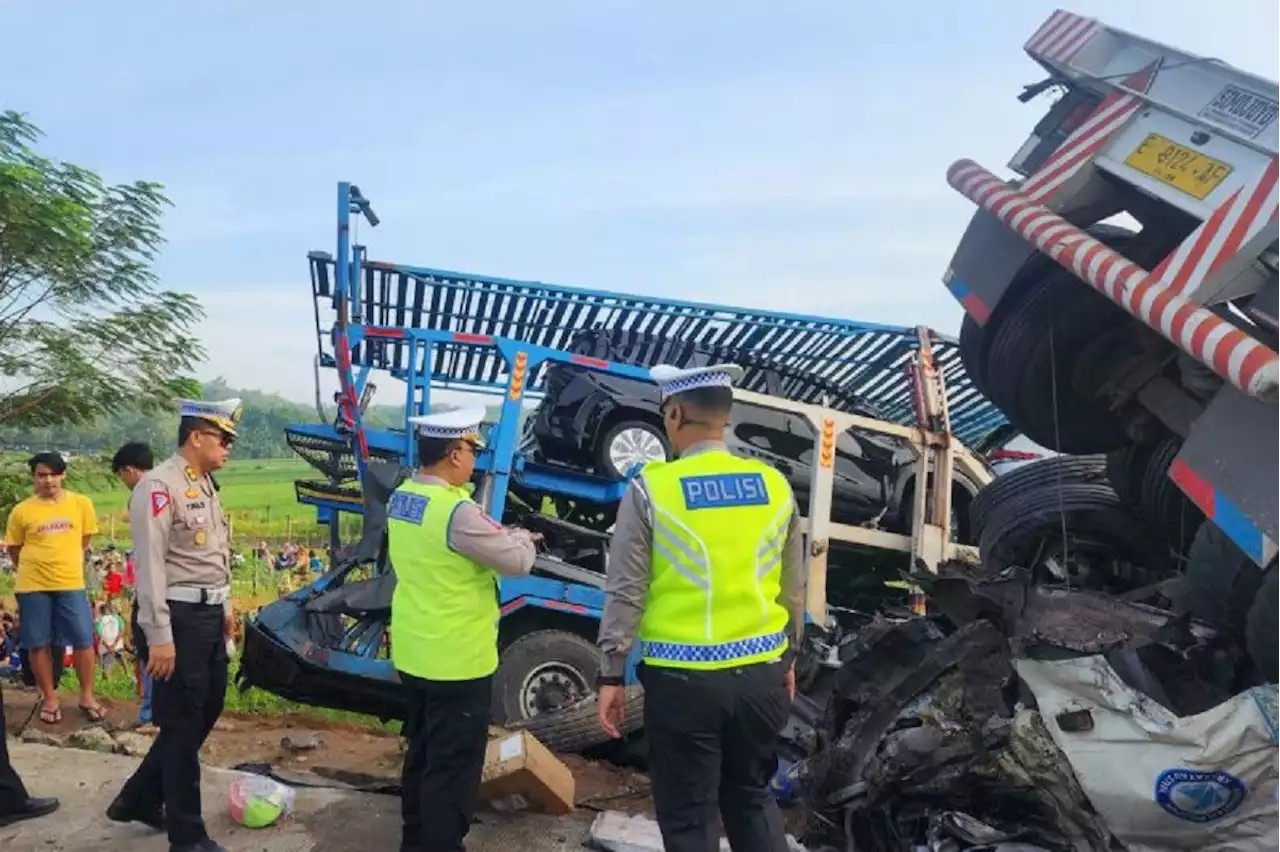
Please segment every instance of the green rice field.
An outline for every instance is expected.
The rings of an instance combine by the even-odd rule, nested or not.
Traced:
[[[307,544],[322,545],[327,543],[327,529],[315,525],[315,509],[296,503],[293,481],[300,479],[320,479],[320,474],[300,459],[262,459],[258,460],[233,460],[217,475],[223,507],[230,517],[235,543],[241,550],[263,539],[273,543],[288,540]],[[126,507],[127,491],[122,485],[114,484],[107,487],[83,492],[93,500],[98,512],[101,533],[105,540],[127,543],[129,538]],[[355,515],[344,519],[344,538],[359,534],[359,520]]]

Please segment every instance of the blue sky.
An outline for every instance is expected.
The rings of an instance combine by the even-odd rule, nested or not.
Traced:
[[[209,315],[200,332],[210,355],[201,375],[310,400],[314,346],[305,252],[332,248],[334,183],[352,179],[372,198],[384,224],[363,234],[374,258],[512,277],[957,330],[960,312],[938,281],[972,208],[945,185],[945,167],[962,156],[1000,169],[1044,111],[1042,102],[1023,107],[1014,96],[1041,75],[1020,46],[1057,4],[1030,0],[975,0],[969,3],[739,2],[345,2],[193,4],[120,0],[106,4],[0,2],[2,105],[26,111],[47,133],[45,152],[94,168],[110,180],[154,179],[165,183],[176,206],[165,221],[169,243],[158,267],[168,287],[198,293]],[[1275,0],[1203,3],[1080,0],[1066,8],[1275,79],[1279,27]]]

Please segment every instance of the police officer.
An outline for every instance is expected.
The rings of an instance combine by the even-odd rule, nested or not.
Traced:
[[[242,413],[239,399],[216,402],[180,400],[179,452],[140,478],[130,499],[130,526],[134,542],[138,622],[144,647],[138,649],[152,678],[153,717],[160,731],[142,763],[107,810],[109,819],[167,829],[171,852],[216,852],[225,848],[208,838],[201,812],[199,751],[222,710],[228,674],[226,643],[233,629],[228,527],[211,474],[227,462]]]
[[[625,701],[621,678],[636,637],[640,642],[640,677],[645,689],[644,719],[655,808],[666,852],[713,852],[719,848],[717,807],[733,852],[784,852],[786,844],[780,813],[767,787],[777,765],[777,740],[788,718],[794,690],[793,655],[803,632],[805,580],[800,521],[788,480],[763,462],[731,456],[723,441],[733,402],[732,387],[744,371],[734,364],[683,370],[661,364],[650,371],[661,392],[663,424],[677,461],[649,463],[628,488],[619,506],[607,570],[606,603],[600,630],[602,661],[598,714],[604,731],[617,738]]]
[[[149,444],[141,442],[129,442],[119,448],[112,458],[111,470],[130,491],[130,502],[137,493],[136,487],[146,474],[154,468],[154,456]],[[141,689],[141,702],[138,721],[140,728],[149,727],[152,721],[151,710],[151,678],[145,671],[146,661],[145,656],[146,640],[138,619],[138,599],[135,592],[131,604],[130,623],[136,662],[136,676]]]
[[[402,778],[402,852],[461,852],[475,806],[487,741],[492,679],[497,666],[497,575],[517,576],[529,573],[535,560],[537,536],[523,530],[503,528],[484,513],[463,488],[471,479],[482,442],[479,429],[485,410],[477,408],[408,419],[416,430],[419,470],[392,493],[388,506],[389,557],[397,579],[392,602],[391,657],[410,698],[405,733],[408,739]]]
[[[5,733],[5,719],[3,703],[3,691],[0,687],[0,827],[51,814],[59,808],[59,800],[55,798],[40,798],[31,796],[17,772],[10,763]],[[4,645],[5,631],[3,623],[0,623],[0,646]]]

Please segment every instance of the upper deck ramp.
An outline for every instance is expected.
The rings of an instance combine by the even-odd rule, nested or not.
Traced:
[[[841,401],[855,400],[887,419],[914,424],[910,382],[905,371],[918,340],[914,328],[601,291],[365,260],[361,264],[350,310],[351,321],[371,326],[449,330],[458,336],[460,344],[433,346],[430,365],[418,363],[416,375],[430,375],[433,385],[464,390],[504,392],[506,367],[494,349],[473,345],[490,337],[509,338],[569,351],[584,330],[603,329],[626,350],[625,360],[643,365],[680,351],[748,361],[747,388],[787,396],[786,377],[804,375],[814,380],[796,383],[811,394],[837,388]],[[1008,424],[1005,416],[980,394],[964,371],[955,339],[934,335],[934,356],[945,377],[953,433],[972,447]],[[330,330],[336,317],[333,257],[325,252],[309,254],[321,365],[335,366]],[[353,366],[386,371],[400,378],[410,375],[410,347],[402,340],[371,340],[352,348]],[[525,384],[526,395],[544,392],[545,368]]]

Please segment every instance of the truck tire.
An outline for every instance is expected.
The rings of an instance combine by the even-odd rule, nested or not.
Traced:
[[[975,540],[980,540],[990,513],[1011,502],[1019,503],[1028,490],[1065,483],[1105,483],[1107,476],[1106,462],[1102,455],[1084,456],[1059,456],[1028,463],[998,477],[977,493],[970,506],[970,529]]]
[[[623,480],[632,465],[626,465],[627,470],[620,470],[617,459],[620,453],[630,451],[635,453],[636,461],[647,460],[670,460],[672,453],[662,426],[647,421],[631,419],[618,423],[607,430],[595,448],[597,471],[602,475],[615,480]]]
[[[1137,511],[1142,510],[1141,485],[1151,450],[1150,444],[1133,443],[1106,454],[1107,479],[1110,485],[1125,504]]]
[[[592,696],[571,708],[551,713],[545,713],[528,720],[505,726],[511,730],[527,730],[552,751],[558,753],[577,753],[610,741],[610,737],[601,729],[597,717],[597,696]],[[641,687],[628,687],[626,704],[620,732],[625,736],[643,727],[644,694]]]
[[[980,540],[980,552],[984,566],[997,571],[1013,565],[1026,566],[1039,555],[1042,545],[1060,543],[1065,529],[1068,551],[1104,552],[1108,556],[1118,556],[1130,565],[1131,570],[1123,575],[1112,573],[1103,578],[1106,587],[1113,590],[1127,590],[1159,581],[1172,573],[1174,564],[1167,547],[1156,533],[1130,510],[1106,483],[1046,483],[1022,490],[1017,500],[1011,500],[990,513]]]
[[[984,392],[1026,436],[1045,447],[1072,454],[1107,452],[1128,443],[1121,421],[1091,390],[1097,386],[1096,378],[1085,377],[1077,381],[1072,371],[1078,356],[1107,331],[1132,320],[1129,315],[1069,271],[1040,255],[1025,264],[996,312],[998,323],[986,328]],[[1127,230],[1097,223],[1084,230],[1119,252],[1136,236]]]
[[[495,722],[506,725],[529,721],[541,715],[569,708],[593,695],[599,668],[599,652],[593,644],[577,634],[563,630],[550,629],[530,632],[514,640],[503,649],[494,681],[493,700]]]
[[[1187,552],[1187,585],[1184,607],[1205,624],[1238,640],[1244,640],[1249,612],[1263,580],[1263,571],[1213,522],[1202,523]]]
[[[1048,448],[1075,454],[1106,452],[1124,446],[1129,440],[1118,417],[1099,399],[1076,383],[1071,369],[1089,343],[1104,332],[1133,319],[1064,269],[1058,269],[1030,287],[1020,301],[1005,315],[990,344],[986,389],[989,396],[1028,438]]]
[[[1141,513],[1148,521],[1162,529],[1172,547],[1180,554],[1186,553],[1196,533],[1205,520],[1205,515],[1184,493],[1168,475],[1169,469],[1181,449],[1182,443],[1180,439],[1170,436],[1153,445],[1145,460],[1140,489]]]
[[[987,397],[986,384],[986,351],[985,330],[967,313],[963,317],[959,340],[959,355],[967,375],[978,392]]]
[[[1270,683],[1276,683],[1280,676],[1277,654],[1278,648],[1277,610],[1280,605],[1280,582],[1277,565],[1274,561],[1266,572],[1248,614],[1246,625],[1246,647],[1260,674]]]

